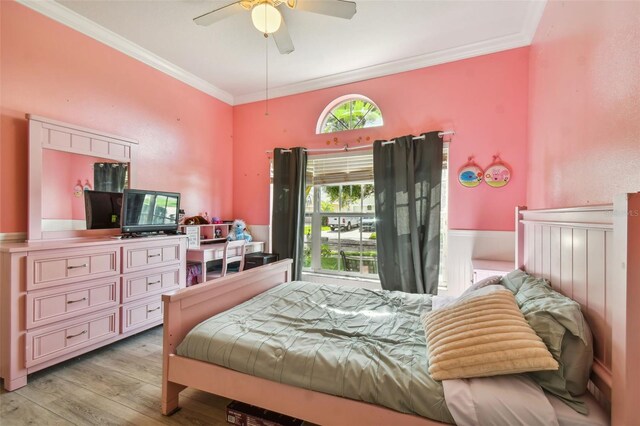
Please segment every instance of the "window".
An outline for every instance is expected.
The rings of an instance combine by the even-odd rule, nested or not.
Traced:
[[[370,152],[366,154],[344,154],[316,156],[309,157],[307,168],[307,191],[305,217],[303,270],[307,272],[317,272],[377,279],[377,249],[373,179],[373,158]],[[444,290],[446,286],[447,233],[448,225],[448,147],[445,143],[443,162],[441,213],[441,253],[439,287]]]
[[[307,192],[304,235],[304,269],[311,271],[334,273],[342,275],[355,275],[377,279],[377,257],[375,223],[375,208],[373,186],[373,171],[372,154],[363,155],[315,156],[308,160],[307,173]]]
[[[373,101],[366,97],[361,95],[348,95],[339,98],[330,103],[322,113],[318,121],[316,132],[318,134],[330,133],[348,130],[382,126],[383,124],[383,119],[381,111]]]

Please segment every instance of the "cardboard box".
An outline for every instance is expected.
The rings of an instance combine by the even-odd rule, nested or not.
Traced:
[[[227,405],[226,411],[228,423],[238,426],[301,426],[303,421],[291,417],[237,401],[233,401]]]

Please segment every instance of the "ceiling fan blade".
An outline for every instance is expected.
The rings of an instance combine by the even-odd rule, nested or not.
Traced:
[[[294,51],[294,46],[286,25],[283,18],[280,28],[274,33],[272,35],[280,53],[283,54],[288,54]]]
[[[298,0],[295,8],[299,10],[321,14],[346,19],[350,19],[356,14],[356,3],[351,1],[335,0]]]
[[[197,25],[206,26],[210,25],[216,22],[244,11],[243,7],[241,6],[239,1],[217,9],[199,16],[193,19],[193,20]]]

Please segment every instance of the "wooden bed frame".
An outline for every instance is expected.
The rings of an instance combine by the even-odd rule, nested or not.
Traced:
[[[540,210],[516,209],[516,264],[531,274],[550,278],[556,289],[580,303],[593,331],[595,350],[595,359],[590,390],[603,405],[611,408],[613,425],[628,425],[634,422],[633,403],[640,400],[640,366],[632,361],[640,351],[640,243],[640,194],[626,194],[616,198],[614,205],[592,207]],[[252,376],[212,364],[178,356],[174,350],[189,331],[199,322],[291,279],[291,260],[284,260],[162,296],[164,307],[164,337],[162,411],[166,416],[178,409],[179,392],[188,386],[320,424],[359,424],[440,425],[437,421],[413,415],[401,413],[379,406],[295,387]]]

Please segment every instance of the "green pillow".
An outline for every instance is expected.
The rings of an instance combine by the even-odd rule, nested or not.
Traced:
[[[525,282],[537,282],[538,279],[522,271],[522,270],[517,269],[513,271],[502,277],[501,284],[511,291],[515,296],[519,290]]]
[[[557,371],[549,371],[530,373],[533,378],[547,391],[557,396],[575,410],[583,414],[587,414],[587,408],[582,401],[578,400],[574,396],[583,394],[586,390],[593,360],[593,349],[591,332],[582,314],[578,303],[552,290],[547,281],[530,277],[522,279],[522,284],[518,288],[516,299],[521,310],[530,325],[543,340],[560,366]],[[518,275],[517,280],[523,278]]]

